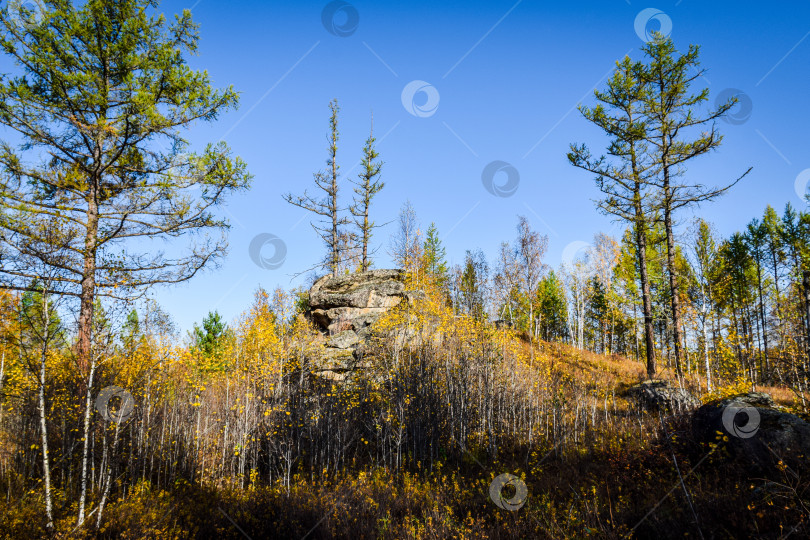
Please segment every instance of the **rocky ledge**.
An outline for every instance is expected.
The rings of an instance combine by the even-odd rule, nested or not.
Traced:
[[[405,302],[412,302],[421,294],[417,291],[406,291],[405,271],[396,269],[380,269],[334,277],[330,275],[318,279],[309,291],[309,316],[323,334],[325,342],[323,350],[316,362],[315,372],[324,377],[335,380],[343,380],[348,372],[364,367],[363,353],[374,324],[383,314]]]

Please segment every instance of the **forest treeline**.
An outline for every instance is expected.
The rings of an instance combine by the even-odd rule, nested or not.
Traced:
[[[0,143],[0,484],[5,506],[0,518],[0,534],[10,538],[433,537],[680,537],[686,530],[709,533],[787,531],[810,519],[804,490],[785,468],[767,482],[783,487],[779,506],[739,488],[752,481],[746,471],[717,461],[686,491],[688,506],[668,496],[673,481],[687,489],[679,464],[704,462],[680,415],[651,414],[625,395],[629,383],[659,377],[707,399],[767,385],[797,411],[806,411],[810,315],[810,215],[788,206],[781,215],[770,207],[738,233],[722,238],[706,220],[686,221],[690,207],[715,200],[748,174],[736,170],[717,188],[691,178],[687,165],[719,148],[722,138],[715,125],[734,105],[734,100],[707,111],[708,90],[691,87],[702,75],[697,46],[682,54],[661,35],[643,47],[641,61],[623,60],[583,115],[608,142],[603,157],[577,142],[563,158],[592,175],[602,196],[596,208],[618,221],[622,235],[596,234],[591,245],[557,267],[547,259],[549,240],[518,215],[514,238],[506,239],[494,255],[471,246],[460,265],[450,265],[436,224],[423,228],[411,203],[405,203],[387,243],[381,241],[373,203],[385,173],[372,128],[363,150],[362,170],[355,179],[340,175],[338,101],[330,102],[327,167],[314,175],[312,190],[283,199],[308,211],[325,253],[308,269],[313,277],[373,269],[383,246],[421,299],[390,310],[374,324],[361,368],[341,382],[315,375],[325,337],[308,320],[306,288],[257,290],[252,305],[231,322],[212,311],[184,337],[148,292],[190,280],[226,256],[228,223],[217,210],[229,197],[250,188],[248,167],[224,141],[192,149],[186,128],[216,119],[239,105],[236,90],[213,87],[208,74],[186,64],[200,37],[189,11],[166,19],[152,0],[91,0],[81,3],[46,0],[36,21],[0,9],[0,47],[17,71],[0,76],[0,122],[7,138]],[[526,505],[511,513],[489,497],[493,479],[508,470],[529,486]],[[352,182],[351,203],[341,193]],[[166,251],[151,249],[168,240]]]
[[[719,235],[712,224],[701,218],[693,219],[679,236],[675,251],[675,267],[680,283],[682,372],[686,375],[698,374],[703,391],[712,392],[714,379],[748,380],[749,386],[777,384],[793,388],[803,405],[806,398],[808,339],[808,242],[810,238],[810,215],[788,204],[781,215],[768,205],[761,218],[753,218],[746,228],[725,238]],[[620,355],[644,362],[646,356],[643,300],[640,290],[638,247],[631,227],[618,239],[599,232],[588,245],[579,246],[575,256],[554,268],[544,261],[549,239],[531,228],[525,217],[518,218],[516,238],[502,244],[497,258],[489,261],[480,249],[467,251],[463,264],[448,266],[435,225],[431,225],[417,251],[426,267],[413,266],[414,275],[424,274],[436,278],[454,313],[477,317],[514,328],[528,338],[564,343],[601,354]],[[666,233],[659,219],[647,231],[648,242],[644,256],[649,280],[653,354],[658,358],[659,370],[676,370],[671,294],[666,267]]]

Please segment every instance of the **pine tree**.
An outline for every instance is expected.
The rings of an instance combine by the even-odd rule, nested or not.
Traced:
[[[215,365],[222,353],[223,338],[227,330],[227,326],[217,311],[209,312],[202,322],[202,326],[194,325],[192,333],[194,342],[193,346],[201,355],[203,359],[209,362],[213,361]]]
[[[486,314],[486,296],[489,268],[483,253],[480,249],[475,251],[466,251],[464,264],[457,287],[459,291],[460,302],[463,312],[476,319],[483,319]]]
[[[422,249],[423,253],[423,263],[427,274],[433,276],[438,286],[442,289],[446,287],[448,278],[448,269],[446,259],[446,251],[442,244],[438,230],[435,225],[435,223],[431,223],[426,232],[425,238]]]
[[[564,285],[553,270],[552,270],[541,279],[537,291],[537,308],[539,319],[540,334],[545,341],[564,341],[568,336],[567,320],[568,316]]]

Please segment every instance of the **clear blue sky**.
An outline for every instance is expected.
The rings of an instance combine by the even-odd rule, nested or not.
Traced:
[[[411,200],[424,227],[434,220],[443,237],[450,260],[460,262],[466,249],[481,248],[492,259],[500,242],[513,239],[517,214],[524,214],[551,242],[546,263],[557,266],[567,245],[590,240],[597,231],[618,233],[609,220],[594,211],[595,190],[591,176],[568,165],[565,155],[570,142],[585,142],[598,153],[606,142],[598,130],[583,120],[574,108],[580,102],[591,104],[594,86],[602,87],[615,61],[627,53],[639,59],[642,42],[636,31],[636,16],[650,6],[662,13],[647,28],[671,21],[671,35],[680,49],[699,43],[712,100],[728,87],[741,90],[750,98],[751,111],[735,111],[745,122],[719,125],[726,139],[720,150],[692,165],[688,174],[707,183],[724,183],[753,165],[754,172],[725,197],[698,210],[725,235],[739,229],[771,203],[780,211],[787,202],[804,207],[794,187],[798,175],[810,167],[807,136],[810,132],[810,2],[774,3],[706,2],[666,0],[651,4],[627,0],[564,2],[509,1],[399,2],[353,1],[334,15],[334,36],[322,23],[325,2],[218,2],[202,0],[193,5],[193,17],[201,26],[201,47],[191,64],[209,71],[216,85],[232,85],[243,95],[240,110],[223,117],[214,125],[195,128],[189,136],[195,146],[224,137],[255,176],[252,191],[231,199],[227,209],[231,219],[230,252],[220,268],[178,287],[153,292],[184,331],[214,308],[230,320],[247,308],[257,287],[289,287],[303,282],[291,276],[317,263],[323,251],[303,211],[282,202],[283,192],[300,193],[311,185],[312,173],[325,166],[329,100],[337,98],[341,104],[339,161],[343,173],[355,175],[372,110],[386,186],[372,211],[377,222],[393,221],[406,198]],[[261,233],[275,234],[287,244],[287,257],[280,269],[266,270],[254,265],[247,251],[252,238]],[[497,160],[510,163],[519,174],[520,184],[512,197],[495,197],[484,188],[481,177],[486,165]],[[430,83],[439,106],[425,111],[425,92],[415,95],[415,116],[403,106],[402,91],[414,80]],[[393,226],[377,231],[378,267],[391,265],[385,250]],[[171,0],[159,7],[168,15],[192,7],[192,3]]]

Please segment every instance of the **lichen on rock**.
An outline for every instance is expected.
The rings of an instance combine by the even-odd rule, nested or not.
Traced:
[[[307,314],[323,336],[323,346],[314,362],[313,372],[330,379],[341,380],[349,373],[364,366],[362,358],[366,343],[372,334],[376,322],[389,311],[401,305],[412,304],[425,295],[420,291],[406,290],[406,272],[396,269],[380,269],[334,277],[330,275],[318,279],[309,291],[309,310]]]

